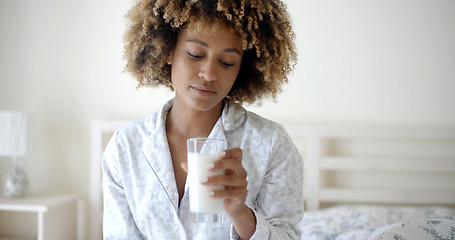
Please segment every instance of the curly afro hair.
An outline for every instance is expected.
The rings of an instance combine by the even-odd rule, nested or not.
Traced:
[[[171,66],[166,63],[169,52],[176,46],[178,32],[186,26],[194,23],[223,22],[227,24],[240,35],[244,52],[241,67],[236,80],[227,97],[229,101],[239,104],[261,102],[264,97],[271,97],[275,100],[277,95],[281,90],[282,84],[288,82],[287,75],[294,69],[297,59],[294,41],[295,37],[285,5],[278,0],[139,0],[133,7],[126,16],[129,21],[129,25],[124,37],[125,45],[124,57],[126,61],[125,70],[131,73],[138,80],[138,87],[147,86],[159,86],[163,85],[173,90],[171,79]]]

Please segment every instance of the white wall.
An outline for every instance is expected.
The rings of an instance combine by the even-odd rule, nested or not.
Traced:
[[[407,0],[397,1],[325,0],[319,1],[287,0],[297,38],[300,62],[276,103],[266,99],[262,107],[247,107],[263,115],[280,122],[321,122],[328,123],[445,126],[455,127],[455,0]],[[79,1],[61,0],[2,0],[0,6],[0,109],[26,110],[30,117],[29,155],[24,159],[24,166],[29,176],[33,193],[79,192],[88,195],[89,129],[92,118],[136,118],[147,115],[173,94],[164,89],[136,89],[136,84],[130,76],[122,72],[122,35],[125,28],[123,16],[132,1],[118,0]],[[9,161],[0,161],[0,174],[4,173],[9,165]]]
[[[292,15],[297,36],[300,60],[292,80],[278,100],[279,106],[269,105],[259,112],[266,114],[273,109],[275,113],[267,115],[307,121],[342,122],[426,125],[455,125],[455,46],[455,2],[449,0],[441,1],[419,0],[391,1],[364,1],[354,0],[336,1],[332,0],[312,1],[296,1],[287,3]],[[289,111],[293,108],[285,107],[298,102],[299,113]]]

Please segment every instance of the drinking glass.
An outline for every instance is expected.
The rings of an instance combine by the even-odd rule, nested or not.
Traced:
[[[211,176],[226,174],[224,170],[213,171],[209,171],[210,164],[218,160],[221,152],[227,148],[227,144],[225,139],[205,138],[192,138],[187,140],[187,152],[188,164],[190,209],[192,222],[198,222],[213,223],[222,222],[222,214],[224,210],[224,199],[216,199],[210,197],[210,193],[214,190],[223,190],[225,186],[205,186],[201,183]]]

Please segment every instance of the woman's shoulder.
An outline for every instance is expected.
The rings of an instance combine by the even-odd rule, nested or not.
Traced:
[[[276,143],[291,143],[292,141],[289,134],[283,125],[280,123],[264,117],[255,113],[250,111],[246,111],[247,117],[246,116],[245,130],[251,133],[254,133],[255,137],[265,139],[263,140],[268,141],[266,139],[273,141]]]
[[[232,131],[237,131],[243,129],[251,129],[249,130],[255,129],[258,131],[263,130],[267,130],[280,128],[281,125],[271,120],[266,118],[246,109],[242,106],[232,104],[227,107],[223,113],[225,131],[231,132]]]
[[[276,128],[281,126],[282,125],[274,121],[264,117],[254,112],[246,110],[247,118],[247,122],[252,125],[257,125],[261,127],[265,126],[270,127]]]
[[[128,138],[141,136],[145,135],[149,135],[153,129],[154,129],[156,124],[156,119],[158,118],[158,114],[159,113],[155,112],[145,117],[131,121],[127,123],[121,127],[116,131],[117,137],[121,138],[124,137]]]
[[[254,130],[256,132],[262,135],[276,135],[274,134],[285,132],[284,128],[281,124],[270,119],[264,117],[256,113],[250,111],[246,111],[245,126],[246,129]]]
[[[160,128],[164,127],[164,123],[166,119],[167,112],[172,108],[173,104],[173,98],[164,103],[161,107],[149,115],[145,117],[135,120],[129,122],[117,130],[118,134],[131,135],[146,134],[148,135],[160,129]]]

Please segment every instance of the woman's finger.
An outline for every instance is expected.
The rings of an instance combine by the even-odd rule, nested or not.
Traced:
[[[202,184],[209,186],[224,186],[238,188],[246,188],[248,184],[248,181],[244,178],[234,175],[220,175],[218,176],[213,176],[209,177],[207,181]]]
[[[243,152],[240,148],[231,148],[233,149],[228,149],[224,151],[225,153],[223,157],[222,155],[222,159],[231,158],[238,159],[240,161],[242,160]]]
[[[244,203],[245,200],[247,195],[247,189],[245,188],[227,188],[229,189],[221,190],[216,190],[212,191],[210,197],[215,198],[223,198],[226,200],[231,200],[235,202],[236,203]]]
[[[225,170],[227,175],[231,175],[233,174],[238,175],[244,178],[246,178],[247,173],[246,172],[242,165],[242,157],[243,153],[241,149],[237,148],[235,149],[230,149],[225,151],[226,154],[224,156],[220,157],[220,160],[214,162],[208,165],[207,167],[210,171]]]

